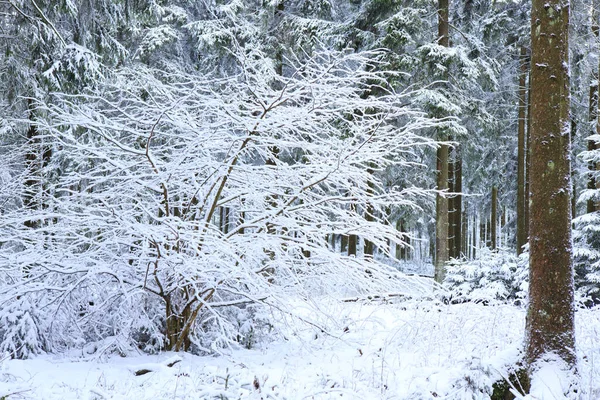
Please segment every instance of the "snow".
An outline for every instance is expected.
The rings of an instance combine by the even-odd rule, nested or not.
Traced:
[[[535,371],[532,375],[530,394],[523,398],[529,400],[541,399],[546,400],[555,399],[559,400],[565,398],[564,394],[569,392],[574,387],[574,375],[569,370],[559,357],[550,354],[541,362],[534,366]]]
[[[320,298],[323,323],[328,332],[274,314],[273,319],[279,321],[278,334],[250,349],[230,349],[217,356],[199,356],[186,353],[149,355],[131,353],[128,357],[91,357],[86,354],[43,355],[29,360],[3,359],[0,365],[0,397],[8,394],[10,399],[324,399],[490,399],[493,383],[510,374],[510,367],[519,359],[524,330],[525,312],[523,308],[499,304],[492,306],[471,303],[447,305],[434,301],[409,300],[395,303],[337,302]],[[580,390],[577,399],[597,399],[600,394],[600,349],[596,342],[600,327],[599,310],[581,310],[577,313]],[[531,394],[517,397],[524,400],[561,399],[572,383],[572,378],[555,359],[540,366],[533,376]],[[298,315],[310,311],[300,308]]]
[[[395,304],[328,303],[321,306],[325,315],[337,315],[335,319],[329,318],[328,333],[290,321],[281,324],[278,339],[254,349],[234,349],[217,357],[177,354],[182,360],[171,367],[165,366],[173,361],[173,353],[92,359],[74,355],[43,356],[30,360],[6,360],[2,362],[0,392],[15,393],[14,398],[33,399],[184,399],[188,398],[299,399],[397,399],[440,398],[456,399],[487,398],[492,383],[507,372],[507,367],[519,354],[517,345],[522,335],[524,316],[522,309],[506,306],[487,307],[475,304],[445,305],[434,302],[405,301]],[[143,369],[152,371],[139,376],[134,373]]]

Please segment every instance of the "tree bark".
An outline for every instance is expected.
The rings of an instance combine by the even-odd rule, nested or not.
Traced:
[[[597,130],[598,110],[598,80],[595,78],[590,86],[589,97],[589,119],[590,125],[594,124],[594,128],[592,128],[590,134],[595,134]],[[587,185],[587,188],[592,190],[596,189],[596,182],[594,174],[597,168],[596,163],[590,160],[588,168],[590,172]],[[587,201],[586,208],[587,213],[591,213],[598,210],[598,202],[592,199]],[[587,149],[589,151],[593,151],[597,149],[596,142],[593,140],[588,140]]]
[[[492,195],[491,199],[492,203],[491,206],[491,219],[490,223],[491,227],[490,226],[491,249],[496,251],[497,247],[497,226],[498,214],[497,216],[498,189],[495,185],[492,188]]]
[[[447,191],[448,187],[448,145],[443,144],[438,147],[437,154],[437,190],[439,191],[436,197],[436,244],[435,265],[434,280],[439,283],[443,282],[445,275],[445,264],[449,258],[448,239],[448,199],[443,192]],[[449,47],[449,0],[438,0],[438,43],[442,46]],[[440,139],[444,142],[447,138],[445,132],[440,132]]]
[[[526,131],[525,172],[525,218],[526,242],[530,241],[529,240],[530,212],[530,183],[531,161],[531,76],[532,72],[530,67],[529,72],[528,86],[527,103],[527,112]]]
[[[449,258],[461,258],[462,230],[462,195],[456,194],[448,199],[449,207]],[[462,193],[462,159],[459,145],[455,145],[451,152],[453,154],[449,163],[449,192],[453,193]]]
[[[518,114],[518,133],[517,178],[517,232],[516,239],[517,255],[522,254],[523,246],[527,243],[526,214],[526,173],[525,169],[526,165],[526,135],[525,131],[527,100],[526,82],[527,72],[527,52],[525,47],[521,45],[520,56],[520,69],[518,97],[519,97]]]
[[[460,258],[462,255],[462,250],[463,226],[462,219],[463,215],[462,208],[462,194],[456,194],[453,203],[454,244],[453,253],[452,258]],[[455,148],[455,158],[453,163],[454,169],[454,182],[453,191],[456,193],[462,193],[462,159],[461,148],[457,145]]]
[[[434,277],[436,282],[442,283],[445,276],[445,264],[449,258],[448,237],[448,199],[445,194],[438,193],[436,196],[436,246],[435,269],[435,273]],[[448,145],[442,145],[438,148],[437,155],[437,189],[443,192],[447,192],[448,186]]]
[[[598,81],[600,78],[600,67],[592,75],[592,82],[590,86],[589,99],[589,120],[591,128],[590,134],[597,134],[599,130],[598,127],[598,109],[599,105],[598,98]],[[597,189],[597,183],[594,174],[598,169],[598,165],[594,162],[590,162],[588,167],[590,171],[587,188],[592,190]],[[591,29],[597,41],[600,34],[600,27],[597,20],[597,11],[595,7],[595,2],[593,2],[592,19],[592,25]],[[600,210],[600,202],[591,199],[588,200],[586,209],[587,213],[591,213]],[[588,151],[593,151],[599,149],[595,141],[589,139],[587,147]]]
[[[348,236],[348,241],[347,245],[348,249],[348,256],[355,256],[356,258],[357,252],[357,242],[358,240],[357,235],[353,234],[349,235]],[[356,211],[356,206],[353,202],[350,205],[352,211]]]
[[[371,222],[375,221],[375,210],[372,203],[367,199],[365,210],[365,219],[367,222]],[[367,239],[364,239],[364,256],[374,256],[374,243]],[[374,187],[373,183],[370,179],[367,183],[367,191],[368,199],[374,195]],[[369,168],[367,171],[370,176],[374,174],[374,170]]]
[[[561,357],[572,369],[576,367],[574,327],[574,299],[571,236],[571,177],[570,154],[568,33],[569,13],[569,0],[532,0],[531,29],[532,33],[531,88],[531,135],[530,261],[529,307],[527,317],[526,340],[526,362],[530,375],[548,354]]]

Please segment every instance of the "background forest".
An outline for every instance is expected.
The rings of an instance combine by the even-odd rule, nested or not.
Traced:
[[[321,340],[359,332],[354,339],[387,345],[415,349],[425,358],[432,345],[460,364],[443,385],[429,376],[413,386],[387,382],[394,358],[381,362],[380,377],[354,386],[326,380],[312,398],[346,395],[361,398],[491,398],[501,382],[517,371],[518,350],[475,366],[471,350],[454,350],[439,337],[426,346],[416,342],[469,313],[475,318],[461,324],[499,333],[483,347],[497,349],[522,338],[522,319],[528,300],[528,259],[530,127],[530,1],[509,0],[451,0],[443,34],[443,1],[417,0],[0,0],[0,349],[5,361],[61,355],[90,359],[181,351],[189,355],[247,358],[235,352],[263,348],[293,336]],[[572,0],[569,32],[573,242],[576,304],[588,330],[581,334],[580,372],[586,379],[575,398],[599,398],[600,384],[593,384],[600,368],[591,361],[600,323],[594,311],[600,297],[600,142],[598,128],[599,5],[594,1]],[[205,387],[219,386],[221,391],[200,391],[198,383],[179,397],[166,393],[155,398],[304,398],[303,389],[256,394],[266,385],[264,376],[231,376],[222,381],[207,373]],[[357,322],[382,312],[382,322],[391,318],[385,304],[425,324],[440,310],[444,319],[415,332],[394,330],[394,324]],[[10,386],[0,397],[51,398],[49,394]],[[106,387],[90,391],[90,398],[115,398]],[[123,398],[147,398],[122,390]],[[495,317],[507,322],[497,329]],[[475,330],[480,339],[490,332]]]

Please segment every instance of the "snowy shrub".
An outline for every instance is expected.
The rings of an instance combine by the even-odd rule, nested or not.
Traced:
[[[385,187],[380,172],[388,168],[413,168],[419,161],[417,149],[436,146],[420,132],[437,124],[409,106],[412,93],[397,93],[386,84],[387,73],[376,70],[380,52],[321,51],[288,62],[294,73],[281,77],[259,50],[237,48],[235,74],[172,73],[140,67],[122,69],[81,95],[56,95],[52,104],[37,104],[40,116],[36,129],[55,145],[52,157],[42,171],[30,169],[31,188],[38,181],[37,172],[53,176],[32,199],[29,207],[11,211],[1,227],[6,257],[0,256],[0,271],[14,277],[4,290],[12,296],[39,292],[39,303],[53,319],[45,336],[54,349],[80,347],[85,343],[99,343],[86,350],[127,352],[136,346],[146,351],[175,350],[214,351],[227,346],[252,347],[269,328],[257,314],[256,304],[278,308],[292,297],[397,292],[410,288],[411,280],[373,257],[358,258],[337,253],[326,240],[330,235],[357,235],[388,255],[390,247],[403,243],[404,237],[384,217],[391,206],[409,209],[432,194],[416,187]],[[363,96],[370,89],[377,88],[378,96]]]
[[[600,302],[600,250],[600,212],[594,212],[592,213],[584,214],[574,219],[573,241],[574,243],[573,249],[574,257],[576,293],[580,302],[589,306]]]
[[[35,308],[29,300],[27,296],[23,296],[4,303],[0,315],[0,354],[8,354],[12,358],[24,359],[43,352],[45,348],[44,337],[44,333],[41,329],[40,322],[35,313]]]
[[[507,251],[494,252],[487,249],[480,249],[479,258],[472,260],[453,260],[448,264],[445,285],[449,290],[449,301],[456,302],[472,301],[477,302],[488,302],[496,300],[509,301],[520,303],[526,299],[528,287],[528,260],[526,254],[518,257]]]

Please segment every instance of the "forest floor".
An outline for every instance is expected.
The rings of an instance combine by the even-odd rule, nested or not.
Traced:
[[[327,325],[328,333],[302,323],[279,320],[279,333],[259,343],[252,349],[230,349],[219,356],[196,356],[189,354],[134,355],[126,357],[113,356],[93,359],[83,357],[47,355],[30,360],[3,360],[0,366],[0,399],[134,399],[359,399],[363,400],[378,399],[488,399],[492,383],[508,373],[507,366],[516,360],[523,340],[525,312],[522,308],[506,305],[459,304],[445,305],[430,301],[405,301],[392,304],[362,304],[357,302],[320,304],[323,326]],[[580,394],[582,399],[599,399],[600,393],[600,310],[582,310],[577,312],[577,334],[581,381]],[[152,371],[138,376],[134,373],[144,369]],[[547,385],[555,385],[556,378],[550,377]]]

